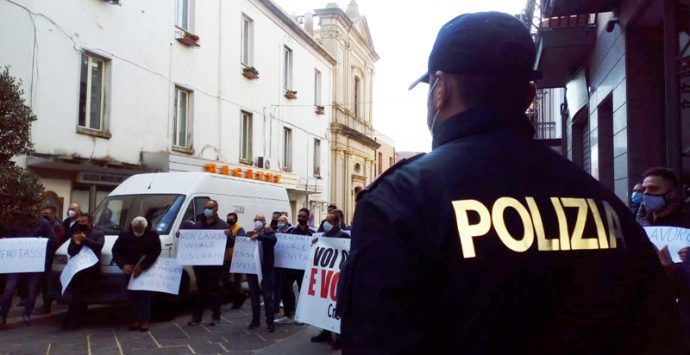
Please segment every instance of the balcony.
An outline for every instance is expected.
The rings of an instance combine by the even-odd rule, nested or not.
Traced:
[[[544,17],[557,17],[575,15],[581,15],[592,14],[611,11],[618,7],[620,0],[541,0],[541,7],[543,10]]]
[[[564,86],[567,80],[577,68],[583,65],[587,60],[596,38],[597,14],[585,14],[546,18],[541,19],[537,41],[537,69],[543,73],[543,79],[536,82],[538,88],[552,88]]]

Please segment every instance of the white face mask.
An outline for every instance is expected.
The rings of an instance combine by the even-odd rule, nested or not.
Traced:
[[[69,218],[74,218],[76,216],[76,212],[73,210],[68,210],[67,214]]]
[[[326,232],[328,232],[332,230],[333,226],[334,225],[327,221],[325,221],[323,225],[323,230]]]
[[[259,230],[263,228],[264,226],[264,222],[260,221],[255,221],[255,230]]]

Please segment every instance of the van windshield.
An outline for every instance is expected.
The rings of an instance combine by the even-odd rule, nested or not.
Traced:
[[[94,226],[102,230],[108,235],[116,235],[120,232],[127,229],[132,220],[138,216],[143,216],[148,220],[159,234],[169,234],[172,225],[185,199],[185,195],[171,194],[152,194],[148,195],[132,195],[110,196],[101,202],[93,214],[94,218]]]

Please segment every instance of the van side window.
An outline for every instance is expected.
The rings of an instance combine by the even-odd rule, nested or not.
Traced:
[[[183,222],[189,222],[196,223],[201,216],[203,216],[203,212],[205,205],[210,199],[211,197],[201,196],[199,197],[195,197],[193,201],[189,203],[189,204],[183,218]]]

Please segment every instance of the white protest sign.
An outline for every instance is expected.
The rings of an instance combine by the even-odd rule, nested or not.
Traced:
[[[29,238],[6,238],[0,239],[0,274],[9,273],[43,272],[45,269],[45,260],[48,238]]]
[[[183,267],[179,265],[176,259],[159,257],[153,265],[148,270],[144,271],[137,278],[131,277],[128,286],[128,290],[136,290],[160,292],[178,295],[182,276]]]
[[[257,274],[260,283],[262,279],[261,266],[261,260],[259,248],[259,242],[255,240],[253,241],[248,237],[241,237],[237,236],[235,242],[230,272],[230,273],[247,274]]]
[[[99,261],[98,257],[95,254],[88,246],[84,245],[78,253],[72,257],[70,257],[60,276],[60,280],[62,287],[62,293],[63,295],[69,284],[73,278],[77,273],[94,265]]]
[[[223,230],[181,230],[177,248],[177,260],[180,265],[223,265],[226,246],[227,238]]]
[[[277,243],[274,248],[275,258],[274,266],[283,268],[303,270],[307,267],[308,260],[311,247],[311,236],[303,235],[276,233]]]
[[[296,315],[296,321],[310,324],[333,332],[340,333],[340,319],[335,314],[337,296],[336,292],[340,274],[340,268],[348,258],[350,247],[350,239],[344,238],[332,238],[320,236],[316,244],[312,246],[299,297]]]
[[[660,250],[665,247],[668,247],[671,257],[674,262],[681,262],[678,252],[681,249],[685,247],[690,247],[690,229],[666,226],[649,226],[644,228],[651,242]]]

